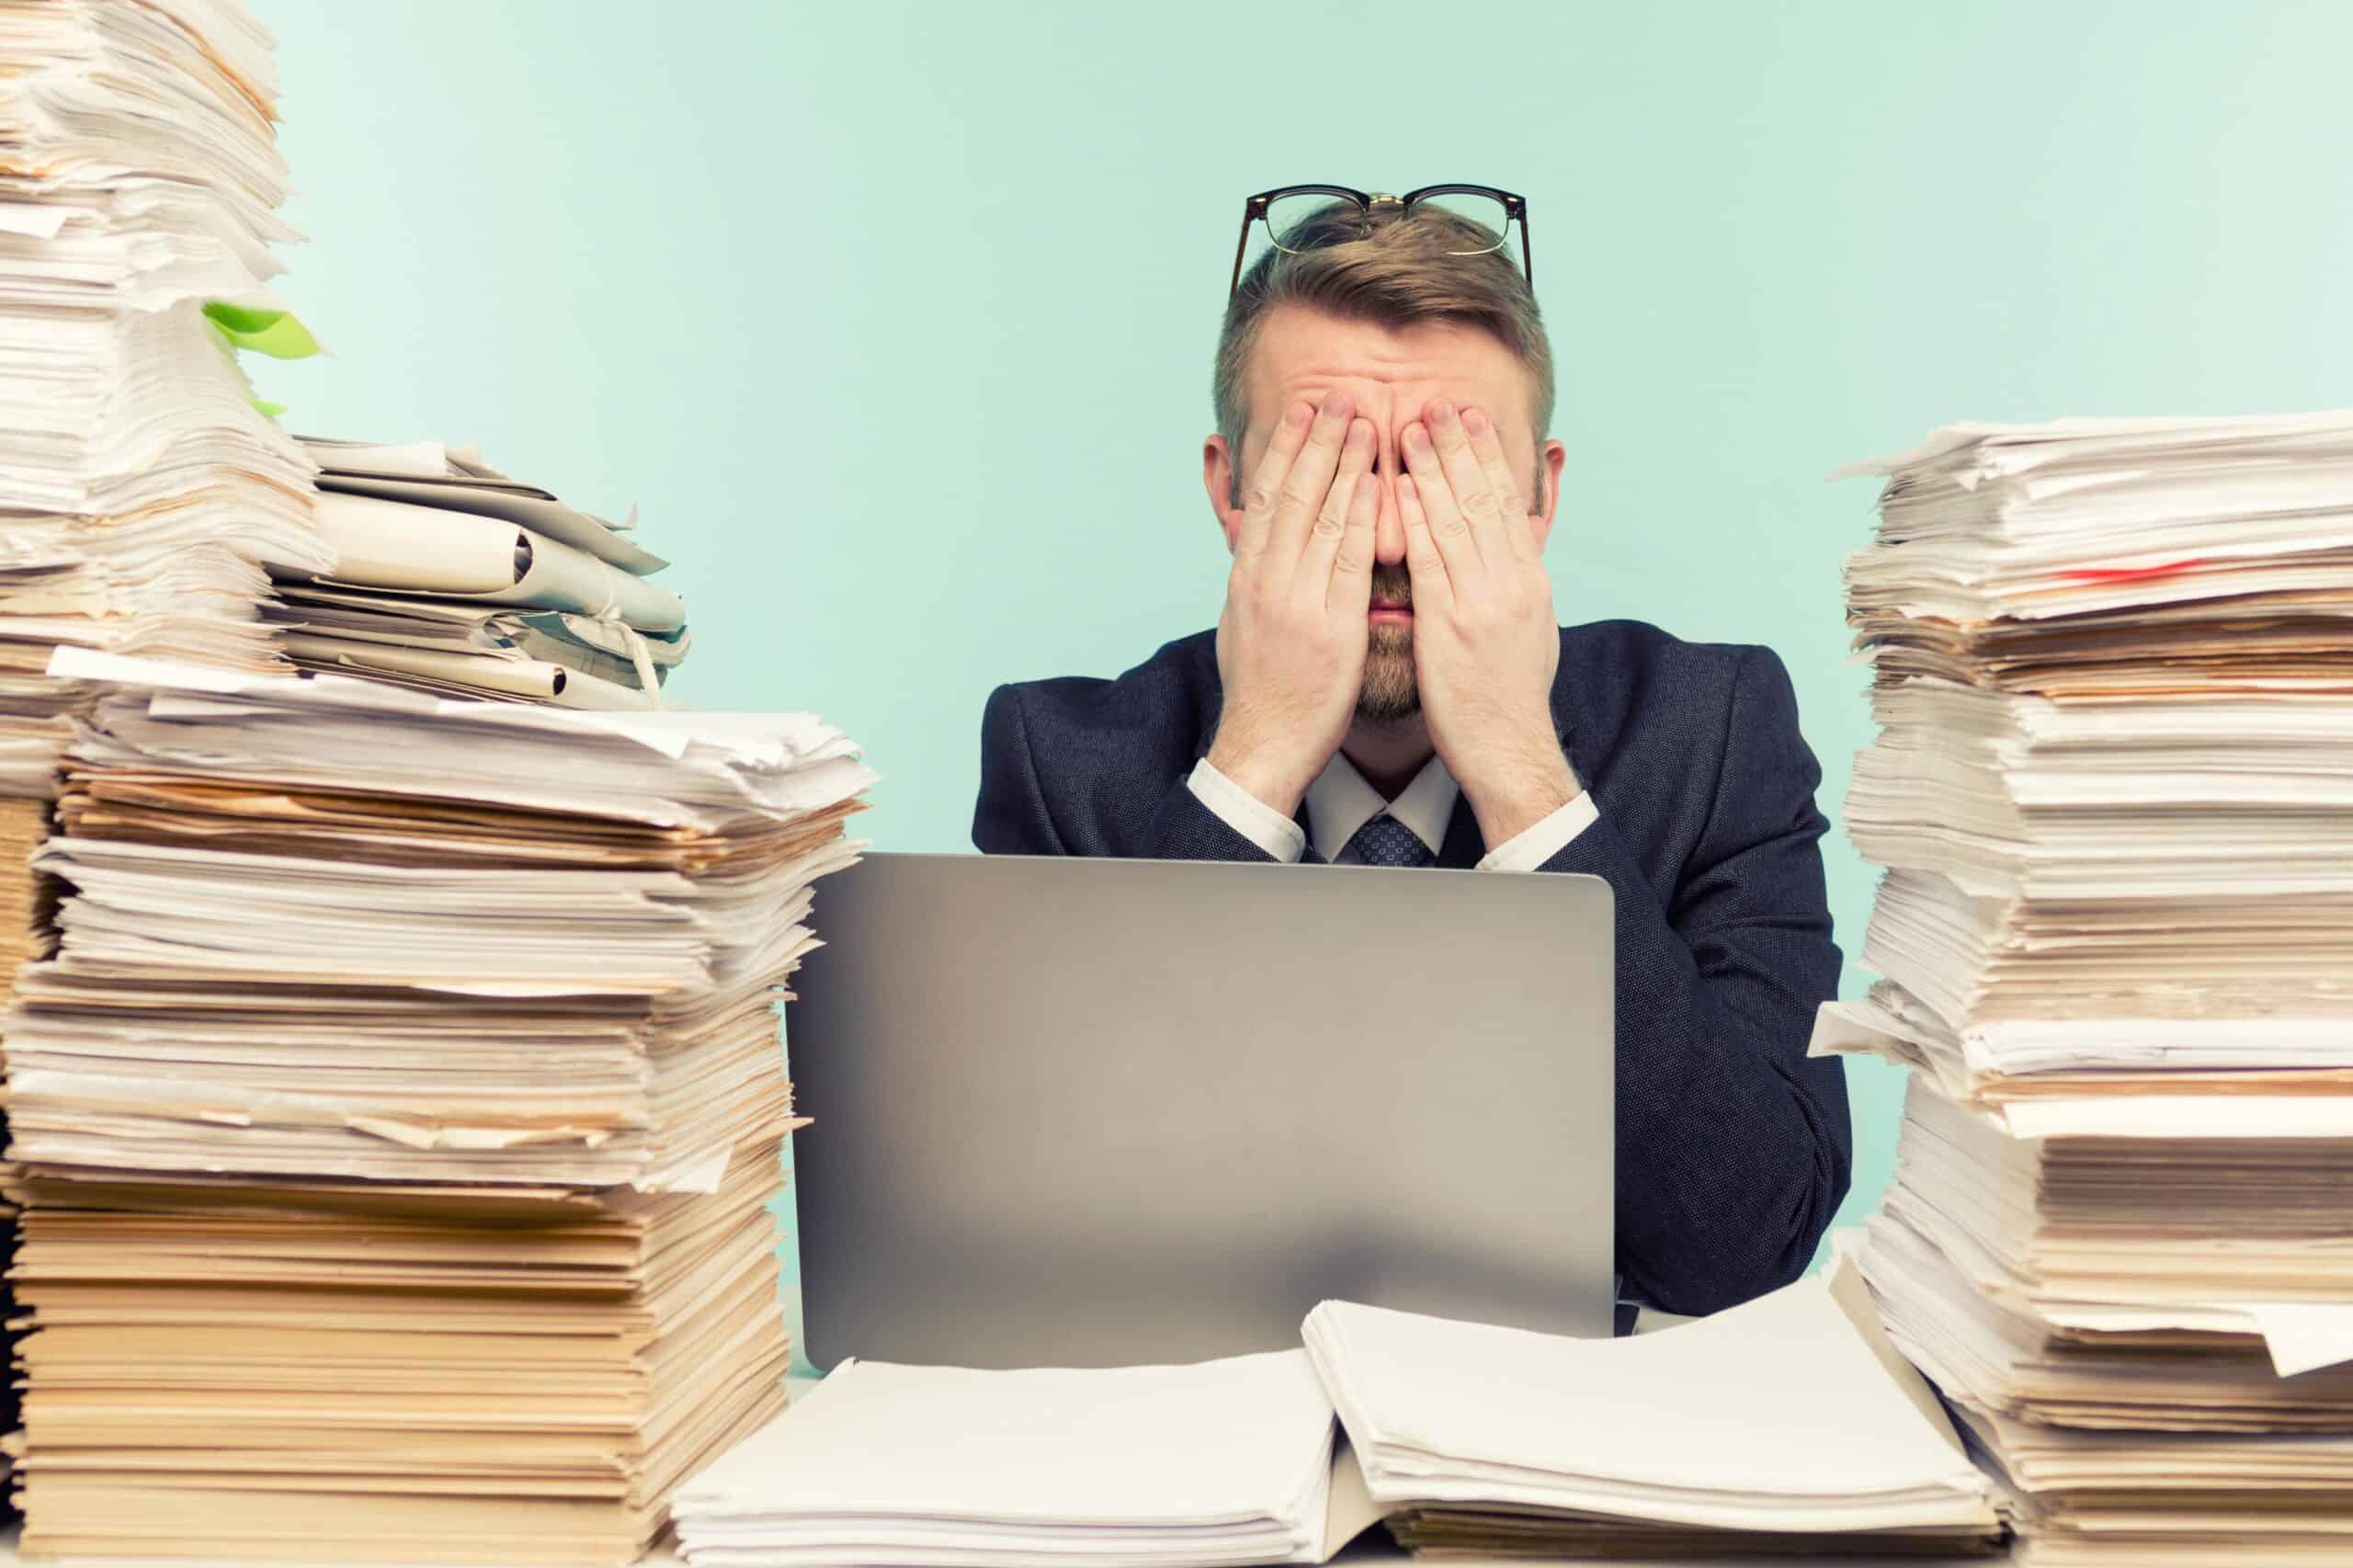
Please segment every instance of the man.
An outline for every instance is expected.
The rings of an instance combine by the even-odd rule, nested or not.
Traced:
[[[1617,1245],[1624,1296],[1673,1312],[1712,1312],[1802,1273],[1849,1183],[1850,1133],[1840,1065],[1804,1057],[1815,1006],[1835,994],[1840,964],[1825,904],[1815,761],[1801,736],[1790,679],[1769,649],[1687,642],[1634,620],[1558,627],[1541,553],[1557,509],[1564,446],[1545,437],[1553,397],[1551,355],[1531,288],[1490,232],[1438,206],[1338,202],[1287,232],[1234,290],[1218,349],[1217,431],[1204,442],[1203,481],[1233,562],[1217,630],[1177,640],[1117,679],[1066,678],[1001,687],[986,705],[974,842],[983,852],[1415,865],[1600,875],[1616,895]],[[1444,933],[1400,930],[1394,950],[1366,954],[1366,984],[1404,984],[1444,961]]]

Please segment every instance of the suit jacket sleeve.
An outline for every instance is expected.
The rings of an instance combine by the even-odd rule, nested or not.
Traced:
[[[975,811],[973,843],[981,852],[990,854],[1076,855],[1273,863],[1274,858],[1201,802],[1181,773],[1160,789],[1139,835],[1123,844],[1098,820],[1072,824],[1067,835],[1050,812],[1037,768],[1021,691],[1006,686],[994,691],[984,709],[982,744],[982,783]]]
[[[1618,1252],[1630,1293],[1668,1312],[1713,1312],[1791,1280],[1805,1269],[1850,1180],[1851,1136],[1841,1063],[1804,1056],[1817,1004],[1835,995],[1841,960],[1832,938],[1818,840],[1828,825],[1813,803],[1820,770],[1799,732],[1793,690],[1777,656],[1762,647],[1746,651],[1733,678],[1725,743],[1707,826],[1672,888],[1653,888],[1605,811],[1541,869],[1597,874],[1609,881],[1615,899]]]

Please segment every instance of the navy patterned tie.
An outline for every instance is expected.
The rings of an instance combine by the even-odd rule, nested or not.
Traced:
[[[1384,812],[1370,819],[1352,835],[1339,857],[1340,862],[1394,868],[1428,868],[1436,861],[1432,851],[1411,828]]]

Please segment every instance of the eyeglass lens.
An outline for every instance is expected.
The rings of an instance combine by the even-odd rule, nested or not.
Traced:
[[[1329,237],[1318,235],[1316,220],[1345,217],[1351,222],[1360,221],[1361,210],[1347,199],[1312,192],[1279,196],[1269,205],[1264,219],[1275,247],[1292,253],[1329,242]],[[1510,218],[1502,202],[1492,197],[1467,193],[1446,193],[1425,198],[1415,206],[1440,209],[1466,224],[1460,249],[1451,249],[1448,254],[1468,256],[1489,254],[1506,246]]]

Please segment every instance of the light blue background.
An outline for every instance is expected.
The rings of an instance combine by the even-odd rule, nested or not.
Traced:
[[[1842,620],[1838,561],[1866,537],[1870,485],[1824,486],[1824,472],[1954,419],[2273,410],[2353,404],[2353,4],[1484,4],[965,5],[255,0],[279,39],[294,221],[311,234],[283,287],[335,358],[258,373],[305,433],[482,441],[493,461],[594,509],[643,505],[644,532],[690,604],[696,649],[676,691],[700,707],[814,707],[858,736],[886,778],[866,827],[889,848],[967,849],[982,699],[1001,680],[1122,669],[1217,617],[1225,559],[1197,478],[1212,346],[1243,195],[1301,179],[1389,189],[1467,178],[1529,197],[1538,284],[1562,369],[1555,430],[1571,454],[1550,563],[1563,619],[1636,616],[1692,638],[1769,642],[1791,667],[1834,819],[1868,722]],[[1872,1204],[1891,1165],[1897,1075],[1857,1067],[1855,1217]],[[1841,944],[1859,945],[1873,878],[1836,834],[1824,847]]]

